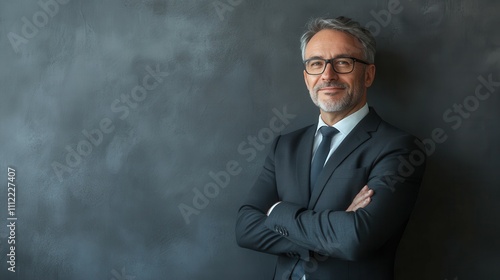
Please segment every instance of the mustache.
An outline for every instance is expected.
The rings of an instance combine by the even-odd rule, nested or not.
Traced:
[[[344,89],[348,87],[346,84],[335,82],[326,82],[328,83],[323,83],[316,86],[315,89],[315,90],[319,90],[324,88],[327,87],[343,88]]]

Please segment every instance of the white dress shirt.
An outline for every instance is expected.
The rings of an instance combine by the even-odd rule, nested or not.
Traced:
[[[345,138],[354,128],[369,112],[369,108],[367,102],[362,108],[338,122],[333,126],[340,132],[333,136],[332,140],[329,154],[325,162],[326,163],[332,154]],[[323,137],[319,130],[323,126],[328,126],[322,119],[320,114],[313,145],[313,158],[320,144]],[[273,209],[281,202],[277,202],[266,212],[267,216],[269,216]]]
[[[333,126],[340,132],[333,136],[332,140],[329,154],[326,159],[325,164],[329,158],[345,138],[354,128],[369,112],[369,108],[367,102],[362,108],[341,120],[334,125]],[[323,126],[328,126],[322,119],[320,114],[313,145],[313,159],[314,157],[323,137],[319,130]]]

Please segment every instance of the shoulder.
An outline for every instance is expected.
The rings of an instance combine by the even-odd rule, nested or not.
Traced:
[[[412,150],[417,148],[420,146],[421,140],[412,134],[400,128],[395,126],[388,122],[384,120],[371,108],[369,116],[368,114],[367,118],[372,119],[371,122],[373,123],[377,123],[376,125],[372,125],[371,137],[371,141],[372,145],[382,147],[389,149],[399,149]]]
[[[276,137],[271,147],[271,151],[274,153],[287,154],[296,154],[297,150],[307,149],[307,147],[312,147],[315,131],[317,124],[313,124],[290,132],[282,134]]]
[[[285,142],[293,142],[298,141],[304,138],[305,137],[313,137],[315,132],[315,128],[317,127],[317,124],[312,124],[307,126],[306,126],[290,132],[280,135],[277,137],[277,141],[282,143]]]
[[[374,134],[384,137],[396,137],[401,136],[414,137],[413,135],[406,131],[391,124],[380,117],[373,108],[370,108],[370,113],[359,123],[363,128],[369,132],[377,132]]]
[[[314,131],[317,126],[316,122],[315,124],[311,124],[293,131],[286,133],[281,135],[281,137],[287,138],[291,138],[300,137],[309,132]]]

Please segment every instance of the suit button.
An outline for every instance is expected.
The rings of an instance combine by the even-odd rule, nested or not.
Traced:
[[[282,230],[281,227],[277,226],[275,226],[275,231],[280,234],[281,234]]]
[[[280,234],[280,235],[287,236],[288,234],[288,232],[284,227],[276,225],[275,224],[274,231]]]

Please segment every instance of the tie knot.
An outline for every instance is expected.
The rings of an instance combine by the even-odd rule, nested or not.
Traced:
[[[324,138],[330,138],[334,136],[335,134],[339,132],[336,128],[327,126],[323,126],[320,128],[320,132]]]

